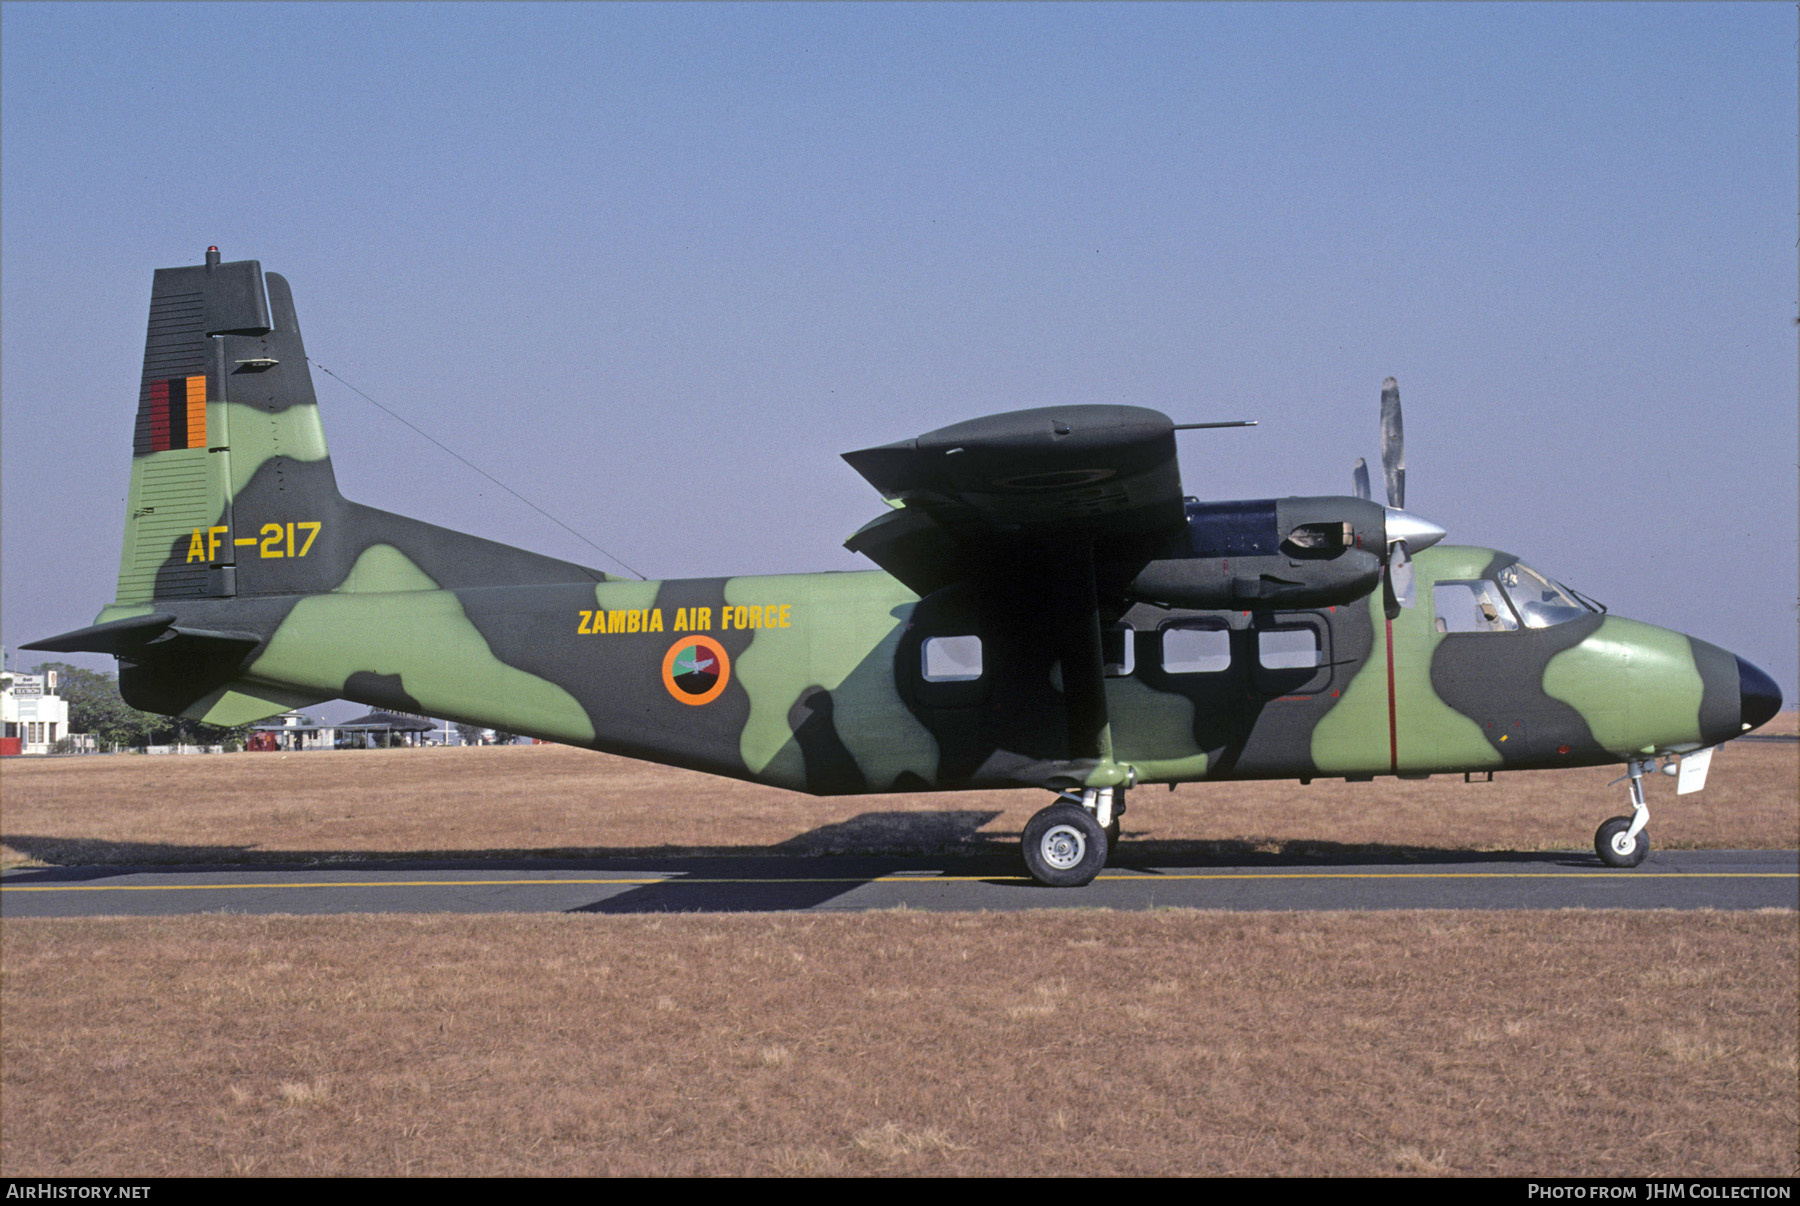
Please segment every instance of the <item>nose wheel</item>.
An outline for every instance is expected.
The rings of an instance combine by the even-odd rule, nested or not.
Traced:
[[[1646,828],[1649,816],[1642,781],[1647,765],[1645,761],[1633,760],[1627,764],[1633,815],[1610,818],[1601,824],[1595,834],[1594,845],[1597,854],[1607,866],[1626,868],[1639,866],[1649,854],[1650,844]]]
[[[1647,857],[1650,845],[1647,831],[1640,830],[1634,834],[1632,830],[1634,818],[1619,816],[1605,821],[1597,830],[1594,843],[1596,852],[1607,865],[1615,867],[1636,867]]]

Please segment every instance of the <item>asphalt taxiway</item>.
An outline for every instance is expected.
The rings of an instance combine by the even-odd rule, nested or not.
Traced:
[[[1636,909],[1800,909],[1800,852],[1789,851],[1655,851],[1638,869],[1608,869],[1591,852],[1457,853],[1357,862],[1281,857],[1234,865],[1116,866],[1082,889],[1045,889],[1025,877],[1016,858],[821,857],[656,858],[455,862],[370,861],[294,866],[257,865],[44,867],[15,869],[0,876],[0,915],[7,918],[104,915],[591,912],[596,913],[834,911],[904,908],[928,910],[1009,910],[1043,908],[1310,910],[1631,908]]]

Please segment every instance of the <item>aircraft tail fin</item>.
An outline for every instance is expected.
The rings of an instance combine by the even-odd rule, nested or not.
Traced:
[[[264,275],[257,260],[221,263],[217,249],[208,249],[206,264],[155,271],[116,603],[126,606],[164,599],[232,597],[241,593],[307,592],[334,585],[309,570],[323,562],[307,562],[311,544],[344,507],[332,471],[290,292],[281,276]]]
[[[340,694],[391,707],[406,705],[349,683],[270,681],[257,662],[300,597],[332,593],[384,593],[567,583],[590,587],[608,579],[596,570],[347,501],[338,491],[289,285],[255,261],[222,262],[215,247],[202,264],[155,271],[134,440],[128,508],[116,598],[90,626],[36,644],[36,648],[108,652],[119,658],[121,692],[134,707],[232,725]]]

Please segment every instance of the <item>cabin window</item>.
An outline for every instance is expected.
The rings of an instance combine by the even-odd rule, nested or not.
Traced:
[[[1565,588],[1523,565],[1516,562],[1502,569],[1496,576],[1520,614],[1527,628],[1544,628],[1578,618],[1590,610]]]
[[[959,682],[978,680],[983,672],[982,645],[980,637],[975,635],[929,637],[922,644],[922,676],[926,682]]]
[[[1485,580],[1461,581],[1444,580],[1434,584],[1433,593],[1436,630],[1440,633],[1499,632],[1517,630],[1518,623],[1496,584]]]
[[[1214,673],[1228,669],[1231,663],[1230,634],[1224,626],[1170,626],[1162,630],[1162,670],[1170,674]]]
[[[1263,668],[1273,670],[1311,669],[1320,666],[1322,661],[1320,635],[1312,626],[1285,626],[1263,629],[1258,632],[1258,659]]]

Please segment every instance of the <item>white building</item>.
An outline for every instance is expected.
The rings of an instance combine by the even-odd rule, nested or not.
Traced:
[[[329,750],[335,747],[338,737],[338,727],[319,724],[310,716],[294,710],[253,725],[248,749],[252,751],[276,751]]]
[[[56,695],[56,675],[54,671],[42,675],[29,675],[7,672],[0,676],[0,738],[0,755],[23,754],[44,755],[50,753],[57,742],[68,735],[68,702]]]

